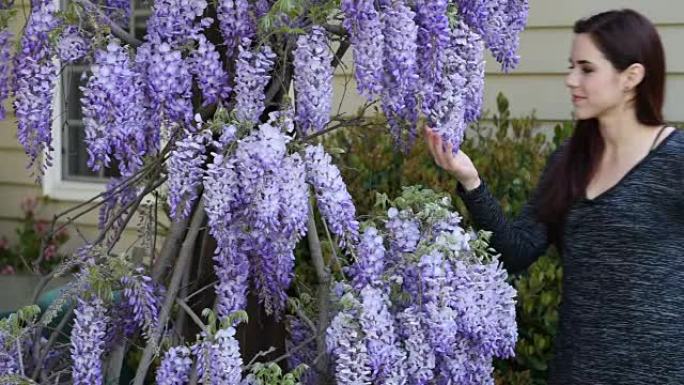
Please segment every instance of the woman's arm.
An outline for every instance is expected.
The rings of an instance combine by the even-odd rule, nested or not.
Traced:
[[[450,146],[443,143],[440,136],[426,127],[425,131],[427,144],[436,163],[442,168],[454,176],[458,182],[458,194],[464,201],[477,227],[492,232],[492,246],[502,254],[501,260],[508,271],[513,272],[525,269],[548,249],[549,241],[547,226],[537,220],[535,215],[536,199],[539,194],[539,189],[546,183],[539,183],[531,200],[524,206],[520,215],[513,220],[507,220],[499,204],[489,191],[486,185],[480,178],[478,173],[469,157],[461,151],[453,154]],[[542,180],[546,180],[550,164],[556,159],[557,150],[551,157],[542,175]]]
[[[513,220],[507,220],[499,204],[489,191],[485,183],[481,182],[478,187],[467,192],[459,182],[457,192],[466,205],[477,227],[492,232],[491,246],[501,254],[501,260],[508,271],[513,273],[524,270],[546,251],[549,244],[547,227],[535,219],[534,201],[530,201],[525,204],[520,214]]]

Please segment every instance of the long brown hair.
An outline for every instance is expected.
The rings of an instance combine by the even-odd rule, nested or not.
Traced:
[[[665,60],[663,48],[658,33],[651,22],[636,11],[625,9],[605,12],[577,21],[574,26],[574,34],[587,33],[599,49],[618,71],[623,71],[633,64],[638,63],[644,66],[645,76],[637,87],[634,102],[637,120],[643,125],[663,125],[662,107],[664,102],[665,82]],[[541,190],[537,210],[538,219],[548,225],[554,241],[561,241],[562,226],[569,207],[575,200],[584,197],[587,186],[596,169],[604,148],[604,142],[599,130],[598,118],[577,120],[574,132],[557,159],[550,167]]]

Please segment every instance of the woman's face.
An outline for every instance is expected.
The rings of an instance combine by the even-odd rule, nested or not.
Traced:
[[[575,35],[571,50],[569,72],[566,78],[566,84],[570,91],[576,119],[600,118],[620,111],[628,99],[625,90],[625,83],[621,74],[603,54],[594,43],[588,34],[582,33]]]

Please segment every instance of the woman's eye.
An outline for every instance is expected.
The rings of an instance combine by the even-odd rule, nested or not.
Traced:
[[[593,72],[593,69],[587,68],[582,68],[582,72],[586,74]]]

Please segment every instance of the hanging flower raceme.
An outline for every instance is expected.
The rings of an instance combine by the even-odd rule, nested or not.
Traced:
[[[343,24],[350,36],[354,58],[354,72],[358,92],[368,98],[374,98],[380,95],[383,89],[383,56],[384,44],[383,27],[379,13],[375,8],[373,0],[341,0],[340,7],[345,16]]]
[[[105,337],[108,319],[104,305],[99,298],[85,299],[77,298],[78,305],[74,311],[75,317],[74,325],[71,334],[71,357],[73,362],[72,371],[72,377],[74,385],[103,385],[103,365],[102,356],[104,352]]]
[[[348,272],[353,278],[353,286],[358,290],[368,285],[380,283],[381,276],[385,270],[385,256],[386,250],[383,243],[383,237],[375,227],[370,226],[364,230],[356,250],[356,263],[349,267]]]
[[[382,95],[382,107],[387,117],[391,135],[400,149],[407,152],[416,138],[416,127],[418,115],[417,94],[419,81],[417,65],[417,26],[414,20],[415,13],[400,0],[387,7],[382,15],[384,42],[384,91]]]
[[[10,96],[10,64],[11,60],[12,34],[9,30],[5,29],[0,32],[0,120],[4,120],[6,116],[6,111],[4,105],[4,101]]]
[[[368,350],[362,339],[363,334],[358,323],[358,316],[360,305],[357,300],[353,298],[343,297],[342,301],[350,301],[351,303],[346,305],[347,309],[344,309],[335,315],[326,331],[326,344],[328,352],[334,358],[335,376],[337,384],[344,385],[371,384],[372,372],[371,365],[371,361]]]
[[[201,375],[201,382],[205,384],[225,385],[240,384],[241,380],[242,361],[238,342],[235,338],[235,330],[232,326],[218,330],[213,337],[204,335],[204,340],[199,342],[193,346],[193,353],[197,358],[198,366],[197,370]]]
[[[18,141],[23,147],[30,160],[29,167],[34,165],[40,155],[45,152],[44,166],[38,168],[39,175],[43,173],[44,167],[51,165],[52,137],[51,131],[53,98],[58,69],[56,64],[53,60],[53,53],[49,45],[49,33],[59,25],[59,20],[55,15],[57,8],[55,3],[38,1],[33,3],[33,7],[20,42],[20,47],[15,57],[14,69],[15,93],[14,107],[18,125],[17,133]]]
[[[134,274],[126,275],[121,278],[121,283],[123,287],[123,299],[132,311],[133,320],[142,331],[146,338],[150,338],[158,324],[158,319],[160,308],[160,302],[157,295],[157,291],[153,285],[151,277],[142,274],[142,269],[138,268]]]
[[[453,50],[458,51],[459,56],[465,59],[465,64],[464,75],[466,82],[464,92],[464,102],[465,106],[464,117],[465,123],[471,123],[480,118],[483,101],[484,91],[485,65],[484,56],[484,43],[479,35],[475,32],[463,22],[459,22],[457,26],[452,30],[450,37],[450,44],[451,50],[447,50],[448,54]]]
[[[178,347],[173,347],[166,352],[162,361],[156,373],[156,385],[183,385],[187,384],[189,380],[193,362],[191,358],[191,350],[184,346],[180,346]]]
[[[210,24],[212,20],[208,18],[202,19],[199,23],[195,21],[202,16],[207,6],[207,1],[203,0],[155,0],[152,9],[152,13],[146,24],[147,30],[147,34],[146,39],[151,42],[163,42],[169,44],[172,49],[178,49],[185,44],[198,35],[204,27]]]
[[[420,79],[420,91],[423,109],[429,108],[433,103],[433,99],[440,97],[435,91],[436,82],[441,78],[443,69],[442,64],[444,63],[440,59],[444,49],[448,46],[450,38],[450,33],[449,20],[447,16],[447,8],[448,4],[447,0],[420,0],[415,3],[416,13],[416,24],[418,25],[417,38],[417,50],[418,71]]]
[[[279,315],[285,307],[286,293],[292,279],[294,264],[293,248],[305,233],[308,214],[308,196],[304,163],[298,154],[287,155],[287,144],[291,139],[293,124],[290,112],[277,112],[271,114],[268,122],[261,125],[251,134],[238,142],[233,153],[214,156],[214,161],[209,166],[204,183],[206,204],[211,234],[217,240],[218,246],[215,258],[215,268],[220,281],[217,286],[219,316],[224,317],[245,305],[247,277],[251,276],[257,293],[267,312]]]
[[[152,102],[152,109],[158,113],[163,120],[181,123],[188,127],[192,124],[193,110],[191,101],[192,91],[192,78],[189,64],[180,51],[173,48],[170,44],[156,40],[150,40],[137,49],[136,61],[146,82],[147,94]]]
[[[141,76],[131,65],[127,50],[116,41],[112,41],[107,45],[106,50],[98,50],[95,54],[95,64],[87,84],[82,88],[83,96],[81,100],[85,130],[85,140],[89,156],[88,166],[95,171],[110,165],[112,155],[119,161],[118,168],[123,176],[133,175],[143,164],[143,157],[157,149],[158,127],[155,127],[149,111],[146,107],[148,103],[143,90],[143,81]]]
[[[300,36],[297,41],[297,47],[294,52],[294,83],[296,94],[296,119],[299,131],[305,135],[316,133],[324,129],[330,119],[331,108],[333,92],[332,88],[333,68],[331,64],[333,56],[329,48],[329,42],[323,27],[315,26],[309,34]]]
[[[519,35],[526,26],[529,9],[528,0],[458,0],[459,13],[470,27],[481,36],[494,57],[502,66],[502,71],[507,72],[515,68],[520,61],[517,52],[519,45]]]
[[[204,130],[195,134],[188,132],[184,132],[185,136],[181,139],[177,141],[169,159],[168,165],[169,183],[168,187],[169,191],[168,197],[170,209],[170,214],[172,218],[186,218],[189,214],[198,195],[199,187],[201,186],[204,174],[203,167],[206,161],[207,155],[207,146],[212,142],[212,135],[210,130]]]
[[[247,122],[258,123],[260,115],[264,112],[265,95],[264,90],[271,78],[271,72],[274,66],[275,55],[269,46],[265,45],[261,46],[257,52],[250,51],[250,40],[243,40],[239,48],[239,52],[236,64],[236,83],[235,87],[236,97],[236,104],[235,108],[238,120]]]
[[[356,218],[355,206],[338,169],[332,162],[331,156],[326,153],[321,145],[307,147],[305,159],[306,165],[306,181],[314,187],[318,207],[331,232],[339,238],[339,246],[344,247],[351,246],[357,243],[359,236],[359,224]]]
[[[224,69],[219,54],[214,45],[203,35],[199,35],[197,39],[198,47],[191,54],[189,60],[190,72],[196,78],[203,97],[202,106],[207,106],[228,99],[231,89],[228,83],[228,75]]]
[[[90,44],[83,34],[79,30],[77,26],[69,25],[63,29],[57,44],[57,51],[59,59],[66,63],[73,63],[82,58],[87,54],[90,48]]]
[[[474,121],[479,117],[482,104],[484,81],[484,66],[482,41],[465,23],[458,23],[451,32],[449,44],[441,53],[440,58],[443,70],[442,76],[437,82],[434,89],[438,97],[434,98],[431,105],[426,105],[424,111],[427,116],[434,131],[440,134],[443,140],[452,146],[452,150],[455,154],[461,145],[467,124]]]
[[[220,29],[225,41],[229,56],[232,56],[236,48],[243,43],[243,39],[253,40],[256,32],[256,22],[250,4],[247,0],[218,0],[217,13],[217,17]],[[263,12],[263,3],[261,7]]]

